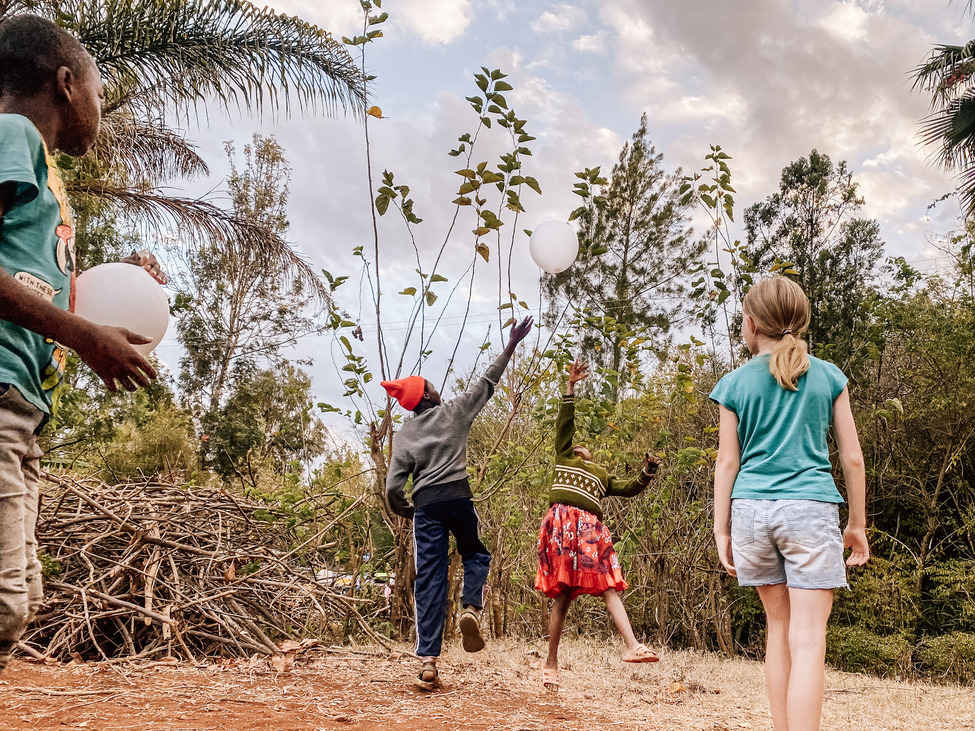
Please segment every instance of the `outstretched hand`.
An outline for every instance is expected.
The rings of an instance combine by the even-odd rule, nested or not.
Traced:
[[[509,334],[508,348],[512,349],[526,337],[530,332],[533,325],[533,316],[529,315],[520,322],[513,325]]]
[[[575,384],[589,376],[587,361],[576,358],[570,365],[567,385],[566,390],[566,395],[573,395]]]
[[[648,475],[652,475],[656,473],[659,466],[662,462],[662,460],[650,452],[646,452],[644,458],[642,466],[642,471]]]
[[[588,363],[584,360],[576,359],[570,364],[568,377],[569,383],[573,385],[589,376]]]

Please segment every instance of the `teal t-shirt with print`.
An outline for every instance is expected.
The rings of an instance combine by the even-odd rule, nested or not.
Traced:
[[[74,269],[74,235],[73,218],[63,183],[36,127],[25,117],[14,114],[0,114],[0,183],[14,183],[14,197],[0,224],[0,267],[33,293],[63,309],[70,309],[72,277]],[[27,401],[45,413],[50,413],[55,389],[60,384],[64,367],[65,350],[48,338],[3,320],[0,312],[0,383],[9,383],[16,387]]]
[[[740,448],[740,467],[732,492],[732,499],[800,499],[839,503],[844,502],[833,480],[827,437],[833,414],[833,403],[847,385],[847,378],[835,365],[811,356],[809,370],[799,378],[796,392],[782,388],[770,373],[768,354],[753,358],[721,379],[710,394],[711,399],[738,415],[738,433]]]

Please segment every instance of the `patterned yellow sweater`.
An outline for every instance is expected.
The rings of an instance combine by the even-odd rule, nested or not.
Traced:
[[[556,422],[556,464],[553,481],[549,494],[549,503],[571,505],[587,511],[602,519],[600,502],[603,497],[610,496],[632,497],[644,491],[652,477],[641,472],[633,480],[625,480],[611,475],[599,465],[584,460],[573,453],[575,396],[565,395]]]

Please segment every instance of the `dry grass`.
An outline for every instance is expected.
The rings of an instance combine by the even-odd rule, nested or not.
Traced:
[[[562,690],[556,698],[565,711],[584,709],[617,721],[623,728],[722,731],[726,729],[771,729],[762,664],[746,659],[731,659],[689,651],[658,650],[660,663],[647,665],[629,665],[621,662],[622,645],[598,641],[574,640],[564,641],[560,650]],[[975,692],[972,688],[900,681],[829,670],[827,674],[826,695],[822,728],[850,731],[958,731],[975,728]],[[519,677],[526,692],[536,692],[539,664],[547,649],[544,642],[529,643],[503,642],[492,645],[490,658],[472,660],[455,646],[446,655],[445,676],[448,680],[453,662],[465,670],[470,662]]]

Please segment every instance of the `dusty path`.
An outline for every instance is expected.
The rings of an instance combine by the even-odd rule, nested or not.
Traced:
[[[443,661],[444,687],[437,693],[426,693],[412,686],[416,662],[363,651],[311,655],[286,672],[276,672],[264,661],[240,661],[193,666],[160,663],[138,666],[75,665],[54,667],[15,661],[0,683],[0,730],[39,729],[117,731],[200,731],[204,730],[309,731],[336,729],[364,731],[592,729],[631,729],[697,731],[730,731],[771,728],[764,697],[760,664],[744,661],[728,661],[693,653],[663,653],[659,665],[624,666],[612,644],[576,642],[566,645],[563,691],[556,696],[537,689],[538,652],[523,644],[498,644],[474,657],[451,649]],[[958,731],[975,728],[975,689],[909,684],[830,672],[823,728],[851,730]]]

